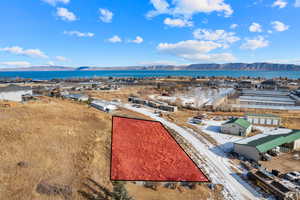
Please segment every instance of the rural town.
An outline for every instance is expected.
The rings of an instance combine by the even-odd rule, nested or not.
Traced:
[[[166,77],[164,78],[106,78],[54,80],[37,81],[26,79],[12,79],[2,80],[0,91],[1,107],[1,159],[5,159],[7,163],[16,163],[16,169],[6,167],[7,173],[0,179],[12,185],[27,184],[27,189],[37,187],[37,193],[56,194],[71,197],[73,187],[78,188],[86,175],[106,186],[111,182],[109,175],[111,150],[110,139],[111,120],[115,116],[144,120],[151,120],[159,122],[167,129],[206,177],[207,181],[173,183],[166,181],[156,182],[152,179],[126,179],[126,189],[139,200],[144,195],[155,197],[161,191],[167,191],[159,198],[168,200],[168,194],[184,198],[189,194],[181,191],[191,190],[200,191],[199,199],[205,193],[206,197],[240,199],[246,198],[257,199],[275,197],[281,199],[299,199],[300,185],[300,132],[299,128],[300,116],[300,103],[299,80],[285,79],[266,80],[257,78],[241,79],[226,77],[209,78],[205,77],[192,78],[184,77]],[[47,173],[48,178],[35,185],[35,177],[30,174],[31,169],[36,175]],[[67,185],[55,185],[65,176],[75,180]],[[27,178],[23,179],[8,176],[13,170],[17,173],[25,173]],[[146,130],[142,124],[134,129],[141,132]],[[18,151],[19,147],[26,149],[26,154]],[[50,180],[60,174],[64,174],[59,179]],[[130,138],[128,132],[127,137],[132,142],[138,138]],[[154,146],[148,149],[155,155]],[[70,166],[75,170],[70,173]],[[37,159],[42,156],[48,159]],[[155,136],[150,139],[154,142]],[[146,165],[151,166],[150,161]],[[51,185],[52,180],[55,184]]]

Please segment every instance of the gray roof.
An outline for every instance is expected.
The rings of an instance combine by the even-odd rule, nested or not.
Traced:
[[[252,113],[247,113],[246,116],[259,117],[270,117],[275,118],[279,118],[281,117],[276,115],[270,114],[268,114],[264,113],[266,114]]]
[[[0,92],[14,92],[18,91],[31,90],[32,88],[28,86],[21,86],[10,84],[12,85],[9,85],[5,87],[0,87]]]

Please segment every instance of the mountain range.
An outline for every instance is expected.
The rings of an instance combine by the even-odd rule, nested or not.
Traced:
[[[116,67],[99,67],[83,66],[75,68],[76,67],[60,66],[38,66],[14,68],[3,68],[2,69],[0,65],[0,71],[90,71],[113,70],[223,70],[258,71],[300,71],[300,65],[290,64],[286,64],[264,63],[228,63],[224,64],[201,64],[179,65],[162,65],[140,66]]]

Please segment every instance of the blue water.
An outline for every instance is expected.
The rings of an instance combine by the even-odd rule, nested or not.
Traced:
[[[44,71],[40,72],[32,71],[7,72],[0,72],[0,78],[17,78],[15,77],[24,78],[31,78],[37,80],[47,80],[55,78],[65,79],[68,78],[76,78],[105,77],[136,77],[140,78],[145,77],[155,77],[178,76],[191,76],[189,77],[206,76],[210,77],[213,76],[224,76],[239,77],[243,76],[258,77],[272,78],[279,77],[284,77],[297,79],[300,78],[300,71],[157,71],[135,70],[128,70],[124,71]]]

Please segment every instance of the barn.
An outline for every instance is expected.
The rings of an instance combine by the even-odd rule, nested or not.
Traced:
[[[247,158],[253,160],[258,161],[261,159],[261,155],[277,147],[279,147],[280,151],[285,152],[297,150],[300,150],[300,130],[295,130],[293,131],[288,133],[282,134],[261,134],[253,136],[248,138],[242,139],[234,143],[234,152]]]
[[[252,129],[252,125],[246,120],[242,118],[234,118],[225,123],[221,126],[221,132],[225,134],[235,135],[240,136],[247,136],[250,132],[251,134]]]
[[[24,86],[20,86],[11,84],[5,87],[1,87],[0,90],[0,100],[13,101],[18,102],[22,102],[23,100],[23,96],[28,95],[32,95],[32,88],[30,87]]]

